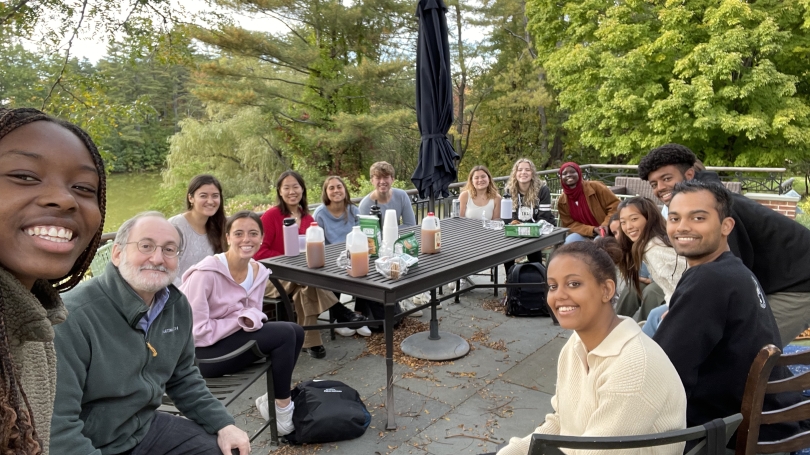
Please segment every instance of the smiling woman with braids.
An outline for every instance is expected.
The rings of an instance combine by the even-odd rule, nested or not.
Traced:
[[[77,126],[51,117],[34,109],[0,109],[0,192],[4,200],[0,207],[0,453],[18,455],[47,454],[56,383],[56,366],[53,325],[64,321],[68,315],[58,293],[72,288],[81,280],[95,254],[101,236],[105,211],[105,176],[101,156],[89,136]]]

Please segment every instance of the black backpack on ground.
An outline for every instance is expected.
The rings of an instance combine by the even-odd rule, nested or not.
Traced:
[[[542,316],[547,317],[551,315],[546,299],[548,290],[546,278],[546,270],[542,264],[535,262],[519,263],[511,267],[507,275],[507,283],[542,283],[542,286],[519,287],[507,287],[504,313],[509,316]]]
[[[317,443],[325,443],[352,439],[362,436],[371,421],[371,417],[356,390],[339,381],[333,380],[310,380],[299,383],[292,391],[292,400],[295,406],[293,413],[293,422],[295,431],[285,437],[292,444]]]

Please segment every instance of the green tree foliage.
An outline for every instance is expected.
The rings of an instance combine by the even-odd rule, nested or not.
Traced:
[[[106,145],[112,152],[114,158],[111,163],[113,171],[157,170],[164,167],[169,147],[168,138],[179,130],[179,123],[182,119],[203,115],[202,104],[188,92],[190,71],[184,60],[173,53],[179,50],[181,58],[186,53],[192,58],[187,39],[183,45],[183,34],[175,33],[176,42],[173,46],[177,49],[167,51],[160,47],[144,49],[139,43],[131,40],[112,43],[108,48],[107,55],[95,65],[113,104],[121,106],[143,105],[148,107],[137,117],[126,118],[116,123],[115,134],[107,140]]]
[[[51,114],[82,126],[95,139],[108,164],[115,158],[110,142],[117,134],[118,125],[123,121],[136,122],[149,107],[138,100],[126,105],[116,104],[110,97],[104,86],[104,81],[94,65],[87,61],[73,58],[64,64],[57,58],[28,51],[16,41],[0,39],[0,104],[12,107],[33,107],[42,109]],[[51,77],[55,71],[63,73],[58,83],[54,83]]]
[[[243,139],[256,145],[250,151],[258,157],[246,161],[236,149],[219,149],[218,153],[244,164],[250,173],[262,174],[290,167],[299,170],[307,168],[318,181],[323,175],[336,174],[355,178],[367,173],[368,165],[377,160],[389,160],[404,175],[415,167],[419,140],[415,122],[412,53],[415,46],[413,4],[399,0],[375,0],[346,6],[337,1],[260,0],[234,2],[219,0],[220,6],[283,22],[288,29],[277,33],[250,32],[227,22],[216,28],[193,27],[190,34],[218,53],[218,58],[200,66],[194,94],[207,103],[212,123],[254,116],[250,123],[263,126],[253,136]],[[169,172],[191,158],[173,144]]]
[[[188,93],[187,87],[190,71],[181,61],[166,59],[175,53],[159,46],[149,49],[143,48],[140,38],[130,38],[110,45],[106,56],[97,63],[71,58],[65,64],[60,57],[27,50],[15,39],[0,39],[0,104],[12,107],[35,107],[78,124],[87,130],[101,149],[110,172],[156,170],[163,167],[168,149],[168,138],[176,131],[178,122],[183,118],[202,113],[201,104]],[[175,35],[175,46],[180,46],[182,35]],[[189,49],[186,41],[180,49]],[[54,74],[61,74],[57,81]]]
[[[577,141],[569,141],[562,126],[563,114],[558,107],[555,94],[545,79],[545,73],[539,64],[534,43],[527,29],[526,2],[522,0],[490,0],[483,2],[477,13],[478,19],[471,23],[487,27],[489,32],[487,41],[478,47],[478,53],[488,59],[489,66],[474,79],[471,99],[480,104],[477,109],[472,131],[470,150],[471,156],[466,159],[461,169],[466,170],[477,164],[485,163],[495,175],[508,175],[515,160],[522,157],[531,158],[541,170],[562,159],[564,146],[570,150],[578,150]]]
[[[559,91],[559,104],[567,113],[566,129],[578,133],[580,142],[606,156],[629,156],[634,160],[655,146],[672,141],[690,145],[709,165],[782,166],[786,160],[807,161],[810,148],[810,129],[807,75],[809,43],[805,19],[808,15],[806,2],[798,0],[745,2],[737,0],[688,0],[680,2],[587,0],[581,1],[529,0],[530,30],[536,41],[540,64],[547,70],[550,83]]]

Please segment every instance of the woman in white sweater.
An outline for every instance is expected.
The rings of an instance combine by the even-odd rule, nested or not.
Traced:
[[[687,266],[686,259],[678,255],[672,246],[667,235],[665,221],[654,203],[645,197],[635,197],[622,201],[618,208],[619,218],[624,235],[618,239],[623,253],[619,265],[623,275],[627,278],[641,296],[639,273],[642,261],[646,263],[652,279],[664,292],[663,308],[641,308],[636,320],[655,321],[644,331],[651,336],[655,333],[651,328],[656,327],[668,307],[669,302],[680,279]]]
[[[594,242],[575,242],[559,248],[551,258],[548,268],[548,303],[563,328],[574,330],[559,356],[556,393],[551,402],[554,412],[547,415],[544,423],[535,429],[535,433],[580,436],[621,436],[651,434],[686,428],[686,396],[677,372],[662,349],[642,332],[632,319],[617,316],[611,303],[615,291],[616,269],[614,261],[620,253],[616,240],[599,238]],[[683,453],[684,443],[643,449],[623,450],[621,454],[648,455],[674,455]],[[531,439],[530,435],[523,438],[512,438],[507,446],[499,451],[497,455],[527,455]],[[582,451],[563,449],[566,454],[610,455],[612,451]]]

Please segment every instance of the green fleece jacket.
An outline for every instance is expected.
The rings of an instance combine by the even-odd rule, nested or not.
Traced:
[[[234,421],[222,404],[209,392],[195,364],[191,309],[185,296],[173,285],[169,286],[170,296],[163,310],[152,323],[146,334],[136,325],[149,308],[124,280],[116,267],[110,263],[102,275],[81,284],[62,297],[71,314],[67,322],[56,327],[57,375],[57,390],[51,429],[51,452],[67,455],[116,454],[130,450],[144,439],[165,391],[184,415],[201,426],[211,435]]]

